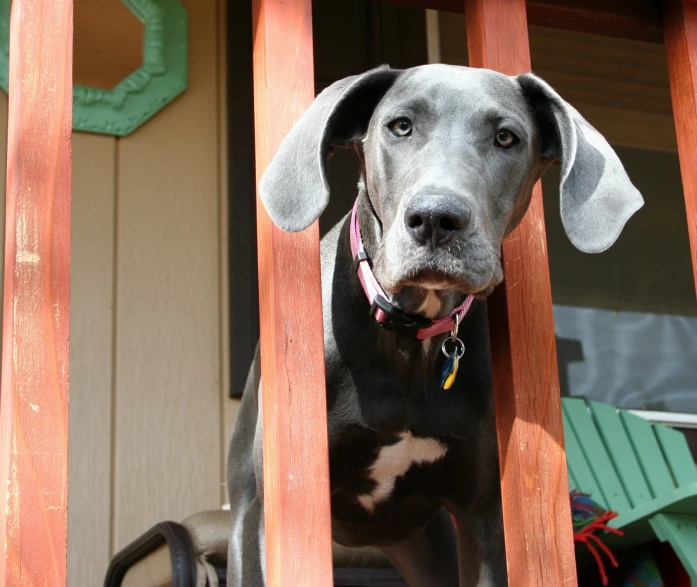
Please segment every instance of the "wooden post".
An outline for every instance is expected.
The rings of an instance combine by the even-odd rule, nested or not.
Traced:
[[[259,199],[257,205],[261,339],[265,531],[267,585],[271,587],[332,586],[332,564],[323,330],[321,302],[318,222],[299,234],[282,232],[272,223]],[[311,0],[254,0],[254,78],[257,181],[287,133],[314,98]]]
[[[0,560],[0,585],[11,587],[23,585],[60,586],[66,583],[69,329],[71,151],[72,105],[72,0],[12,0],[10,46],[7,185],[2,383],[0,401],[0,483],[3,499],[0,509],[0,540],[4,546]]]
[[[504,282],[489,299],[489,312],[507,561],[509,585],[517,587],[576,586],[575,558],[561,412],[561,403],[556,356],[550,279],[548,266],[541,185],[537,183],[529,209],[520,225],[503,243]],[[470,66],[490,68],[511,75],[530,71],[530,62],[525,0],[465,0],[465,8]]]
[[[671,93],[686,211],[695,285],[697,291],[697,144],[694,140],[697,136],[697,3],[674,0],[666,0],[664,7],[664,31],[670,81]]]

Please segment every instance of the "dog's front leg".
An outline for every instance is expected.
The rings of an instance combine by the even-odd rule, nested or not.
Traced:
[[[413,536],[395,546],[382,548],[383,552],[395,567],[399,570],[409,587],[455,587],[458,581],[457,560],[456,532],[449,514],[445,508],[441,508],[431,521]]]
[[[263,488],[258,484],[263,483],[263,478],[256,481],[247,479],[246,488],[248,492],[246,496],[237,493],[238,499],[231,502],[231,511],[232,525],[228,551],[227,587],[265,587],[265,547],[263,497]]]
[[[228,468],[228,488],[230,500],[231,530],[228,552],[227,587],[265,587],[265,546],[263,500],[262,441],[262,423],[260,399],[260,363],[258,346],[248,379],[238,417],[238,423],[230,445]]]
[[[500,508],[492,508],[494,511],[479,511],[477,516],[467,516],[459,517],[457,521],[458,533],[458,559],[460,587],[504,587],[508,586],[504,542]]]
[[[255,498],[248,506],[243,518],[242,524],[238,534],[232,536],[229,547],[228,582],[228,587],[265,587],[265,554],[264,521],[263,510],[258,499]]]

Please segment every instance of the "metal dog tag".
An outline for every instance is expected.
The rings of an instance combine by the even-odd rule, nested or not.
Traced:
[[[451,337],[446,339],[442,345],[442,351],[446,358],[442,368],[440,383],[442,389],[447,390],[451,388],[455,380],[459,365],[459,360],[463,355],[465,351],[465,344],[457,337],[459,324],[459,320],[456,314],[455,319],[455,325],[451,333]],[[449,342],[453,344],[452,352],[448,352],[447,345]]]
[[[456,377],[459,364],[459,358],[456,352],[452,352],[454,353],[446,359],[443,365],[440,382],[440,387],[445,390],[450,389]]]

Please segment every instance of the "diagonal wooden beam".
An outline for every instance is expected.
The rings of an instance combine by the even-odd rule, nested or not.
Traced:
[[[503,243],[503,260],[505,280],[489,299],[489,314],[507,561],[509,586],[576,586],[575,559],[561,413],[561,402],[556,355],[550,279],[546,248],[546,241],[541,184],[535,186],[529,208],[521,224]],[[465,0],[465,9],[470,66],[489,68],[513,75],[530,71],[530,63],[525,0]]]
[[[668,63],[671,93],[687,218],[695,286],[697,291],[697,145],[695,141],[697,134],[697,3],[680,2],[676,0],[665,0],[664,21],[665,41]]]
[[[66,585],[68,414],[71,154],[72,82],[72,0],[13,0],[11,13],[4,309],[2,371],[0,406],[0,483],[3,499],[0,509],[0,541],[4,544],[0,561],[0,585]]]
[[[321,302],[318,223],[298,234],[283,232],[271,222],[262,203],[257,200],[257,212],[261,333],[261,359],[263,430],[264,490],[267,587],[296,586],[331,587],[332,567],[323,329]],[[257,181],[287,133],[314,98],[311,0],[254,0],[254,77]]]

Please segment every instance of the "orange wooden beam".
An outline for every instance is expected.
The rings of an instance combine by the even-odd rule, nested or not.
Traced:
[[[503,243],[504,283],[497,288],[488,303],[490,326],[508,575],[510,586],[576,585],[575,560],[562,425],[560,392],[556,356],[550,278],[546,250],[546,241],[541,187],[539,181],[535,187],[529,209],[520,225]],[[511,75],[530,71],[530,62],[525,0],[466,0],[465,7],[470,65],[490,68]]]
[[[695,141],[697,134],[697,3],[682,3],[675,0],[666,0],[664,14],[664,30],[674,117],[686,210],[695,284],[697,291],[697,145]]]
[[[12,0],[10,40],[7,184],[2,379],[0,402],[0,485],[4,499],[0,509],[0,540],[4,547],[0,559],[0,584],[9,587],[31,585],[66,585],[69,322],[72,82],[72,0]]]
[[[261,341],[265,529],[267,587],[294,586],[328,587],[332,585],[332,564],[323,330],[320,279],[318,222],[301,233],[293,234],[281,231],[272,223],[259,199],[257,205]],[[254,77],[257,180],[261,175],[287,133],[314,98],[311,0],[254,0]]]

